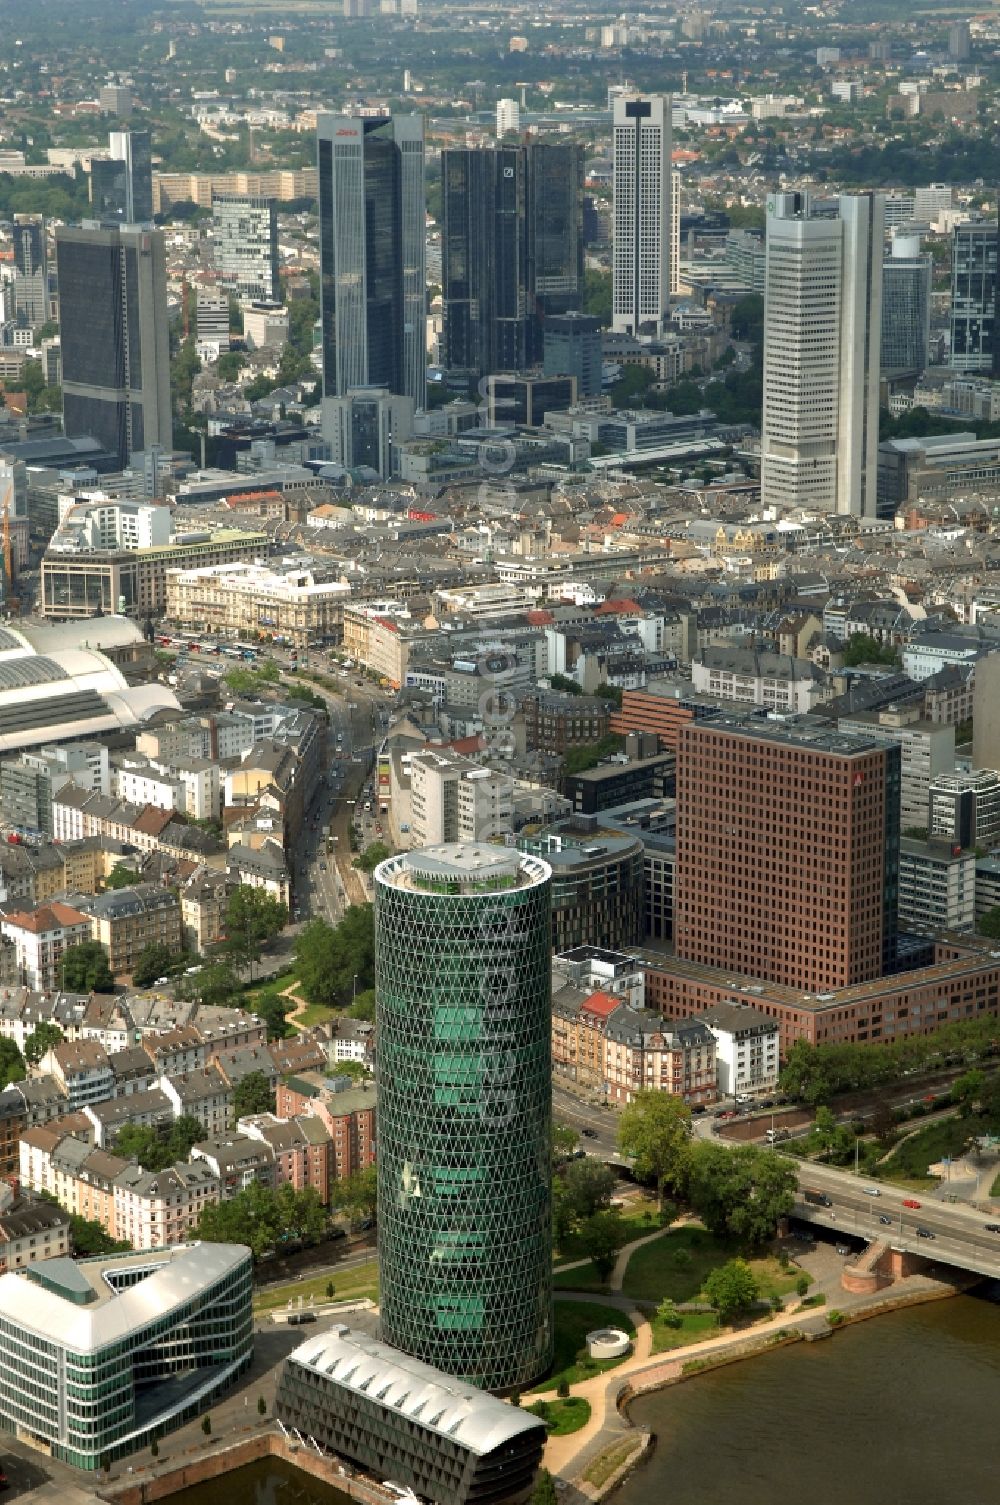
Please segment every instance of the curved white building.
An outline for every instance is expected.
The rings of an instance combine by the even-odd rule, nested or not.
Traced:
[[[0,1277],[0,1428],[78,1468],[92,1470],[149,1444],[152,1439],[199,1413],[252,1362],[252,1254],[242,1245],[202,1244],[85,1260],[54,1258]]]

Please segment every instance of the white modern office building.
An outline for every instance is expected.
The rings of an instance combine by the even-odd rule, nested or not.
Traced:
[[[774,194],[768,202],[765,291],[764,380],[761,476],[763,501],[781,508],[804,507],[860,516],[875,516],[884,216],[882,196],[870,193],[839,197],[836,214],[816,213],[808,192]]]
[[[671,251],[675,228],[672,210],[671,97],[656,95],[648,97],[615,97],[613,115],[613,332],[660,334],[667,319],[672,282]]]
[[[186,1244],[167,1249],[83,1260],[55,1258],[0,1276],[0,1342],[5,1360],[0,1368],[0,1428],[34,1447],[80,1469],[93,1470],[149,1444],[151,1439],[199,1414],[250,1365],[253,1349],[251,1250],[240,1245]]]
[[[232,194],[213,194],[212,205],[213,227],[213,255],[222,288],[247,301],[273,302],[281,299],[276,204],[274,199]]]

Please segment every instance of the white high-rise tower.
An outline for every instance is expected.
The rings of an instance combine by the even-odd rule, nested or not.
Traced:
[[[762,499],[767,506],[818,508],[845,514],[875,516],[877,464],[879,357],[885,200],[873,193],[840,197],[836,215],[814,215],[808,193],[776,194],[768,203],[765,291],[763,427],[761,451]]]
[[[628,333],[660,333],[669,315],[672,234],[671,97],[658,95],[647,97],[615,97],[613,111],[614,239],[613,250],[613,331]]]

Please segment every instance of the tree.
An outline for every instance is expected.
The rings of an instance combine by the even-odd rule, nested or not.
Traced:
[[[972,1069],[959,1076],[952,1084],[950,1095],[951,1101],[958,1105],[960,1118],[969,1118],[981,1099],[986,1082],[985,1073],[979,1069]]]
[[[733,1317],[749,1309],[758,1298],[759,1290],[756,1280],[748,1264],[743,1259],[734,1259],[712,1270],[706,1278],[704,1285],[705,1294],[718,1315],[720,1322],[728,1322]]]
[[[258,1396],[257,1406],[258,1414],[262,1417],[266,1415],[267,1409],[267,1405],[265,1397],[262,1395]]]
[[[108,876],[105,880],[105,888],[109,890],[115,890],[131,886],[137,882],[137,872],[122,862],[117,862]]]
[[[98,941],[86,941],[70,947],[63,954],[61,968],[61,987],[67,991],[84,993],[91,992],[111,992],[114,988],[114,977],[109,967],[107,953]]]
[[[295,1240],[307,1244],[314,1244],[320,1241],[326,1232],[329,1219],[327,1209],[321,1200],[318,1191],[310,1185],[297,1191],[291,1183],[285,1182],[275,1194],[276,1211],[283,1240]]]
[[[676,1330],[681,1327],[683,1319],[674,1301],[670,1298],[664,1298],[658,1306],[656,1315],[659,1322],[665,1327]]]
[[[678,1098],[654,1089],[641,1089],[621,1114],[618,1136],[619,1150],[623,1157],[630,1160],[637,1179],[655,1186],[661,1202],[667,1190],[675,1191],[683,1187],[690,1148],[690,1109]]]
[[[255,1259],[278,1246],[283,1231],[275,1192],[256,1181],[228,1201],[206,1206],[203,1210],[194,1236],[207,1242],[242,1243],[250,1247]]]
[[[531,1505],[557,1505],[557,1497],[554,1480],[550,1472],[545,1468],[540,1468],[536,1477],[531,1496]]]
[[[994,907],[984,912],[980,917],[976,926],[978,933],[991,939],[1000,939],[1000,907]]]
[[[136,987],[144,988],[149,986],[162,976],[171,976],[177,969],[182,970],[187,960],[187,953],[178,953],[163,942],[153,942],[144,947],[138,957],[133,970],[133,982]]]
[[[580,1241],[584,1252],[591,1261],[600,1280],[606,1283],[614,1268],[618,1253],[625,1243],[627,1236],[618,1211],[609,1210],[597,1213],[583,1222],[580,1229]]]
[[[233,1091],[232,1103],[233,1115],[235,1120],[253,1115],[269,1112],[273,1113],[275,1109],[275,1093],[264,1073],[260,1071],[252,1071],[239,1081]]]
[[[554,1159],[563,1159],[573,1154],[577,1147],[579,1140],[576,1131],[567,1125],[558,1123],[553,1126],[552,1137]]]
[[[27,1074],[25,1062],[15,1043],[11,1040],[4,1038],[0,1038],[0,1090],[14,1082],[24,1080]]]
[[[815,1114],[814,1131],[820,1143],[823,1152],[827,1157],[833,1147],[837,1131],[837,1123],[835,1115],[828,1107],[818,1106]]]
[[[201,1426],[206,1437],[211,1435],[212,1427],[211,1418],[209,1414],[206,1414],[202,1419]]]
[[[795,1287],[796,1293],[800,1298],[804,1298],[808,1293],[810,1282],[807,1274],[803,1272],[796,1277]]]
[[[375,1021],[375,988],[369,988],[358,992],[352,1003],[345,1011],[347,1017],[371,1023]]]
[[[718,1238],[732,1238],[745,1245],[758,1247],[772,1237],[779,1219],[792,1211],[797,1187],[796,1167],[790,1160],[770,1150],[744,1145],[729,1148],[714,1142],[703,1141],[691,1147],[687,1192],[690,1203],[710,1231]]]
[[[369,873],[373,871],[377,865],[392,855],[391,850],[384,842],[376,841],[368,845],[362,854],[355,859],[354,866],[364,872]]]
[[[254,964],[260,959],[262,945],[279,933],[289,921],[287,907],[273,895],[264,890],[241,884],[229,897],[226,913],[227,950],[237,964],[248,968],[251,976]]]
[[[211,1007],[228,1006],[234,1003],[240,990],[240,984],[230,964],[224,960],[202,964],[198,972],[179,978],[175,990],[178,999],[199,1002]]]
[[[356,983],[359,990],[374,986],[374,919],[372,905],[351,905],[338,926],[332,927],[319,918],[313,919],[298,936],[295,949],[297,973],[303,993],[310,1002],[337,1006],[351,1001]]]
[[[559,1175],[553,1178],[552,1193],[552,1216],[554,1244],[557,1249],[562,1249],[573,1229],[576,1221],[570,1197],[564,1181]]]
[[[593,269],[585,270],[583,306],[586,313],[598,318],[602,325],[609,326],[612,321],[612,280],[611,273]]]
[[[201,1120],[192,1115],[182,1115],[173,1122],[167,1135],[163,1137],[150,1127],[131,1124],[123,1125],[115,1138],[115,1152],[126,1158],[137,1161],[146,1171],[161,1171],[174,1164],[187,1160],[194,1145],[206,1138],[206,1130]]]
[[[73,1251],[80,1255],[96,1255],[125,1252],[131,1252],[131,1245],[126,1242],[115,1240],[109,1236],[103,1227],[98,1221],[70,1214],[70,1232]]]
[[[58,1044],[64,1039],[63,1031],[57,1026],[47,1021],[43,1021],[37,1025],[34,1031],[26,1038],[24,1052],[25,1060],[33,1066],[37,1066],[49,1049]]]
[[[349,1214],[352,1219],[363,1222],[376,1218],[377,1181],[376,1168],[372,1166],[334,1182],[331,1188],[331,1205]]]
[[[563,1171],[561,1178],[565,1188],[573,1218],[582,1221],[609,1207],[615,1183],[615,1176],[608,1166],[595,1159],[586,1158],[570,1162]]]

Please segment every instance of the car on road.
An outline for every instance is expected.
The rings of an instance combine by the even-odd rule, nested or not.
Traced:
[[[588,1138],[597,1138],[597,1131],[590,1127],[583,1127],[581,1131],[582,1136]]]
[[[989,1231],[995,1233],[1000,1233],[1000,1224],[993,1223],[984,1225],[985,1231]]]
[[[849,1256],[852,1252],[849,1246],[843,1243],[836,1245],[836,1254],[840,1256]]]
[[[936,1236],[932,1231],[922,1226],[917,1226],[915,1230],[917,1236],[926,1239],[932,1239]]]
[[[290,1325],[300,1325],[317,1321],[316,1312],[308,1310],[294,1311],[289,1314],[286,1321]]]
[[[326,862],[320,862],[319,867],[321,872],[326,872],[328,866]]]
[[[921,1202],[913,1198],[904,1198],[902,1202],[903,1207],[911,1209],[919,1209],[921,1206]]]
[[[881,1215],[879,1219],[880,1224],[891,1226],[893,1219],[888,1215]]]
[[[881,1197],[881,1190],[875,1187],[866,1186],[861,1188],[863,1194],[872,1197]]]

